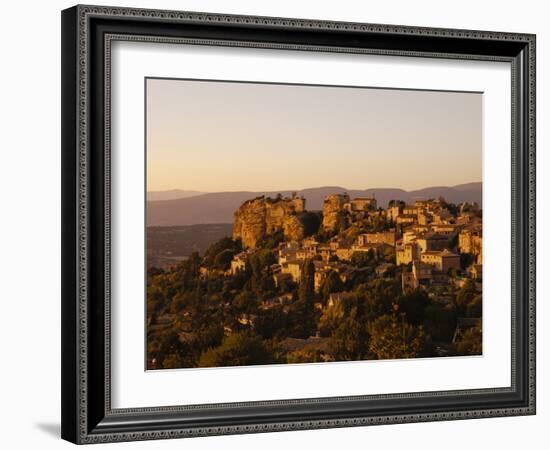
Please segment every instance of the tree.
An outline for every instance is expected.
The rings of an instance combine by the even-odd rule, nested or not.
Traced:
[[[408,294],[404,295],[400,298],[398,303],[400,312],[404,313],[408,322],[414,325],[421,325],[424,321],[426,307],[431,303],[425,291],[421,289],[418,289]]]
[[[316,326],[315,323],[314,298],[315,294],[314,289],[314,265],[312,259],[306,259],[303,264],[302,271],[298,288],[298,297],[297,301],[293,302],[291,311],[294,322],[295,337],[306,338],[315,333]]]
[[[366,267],[370,266],[374,263],[375,259],[375,252],[370,248],[367,252],[363,251],[353,251],[351,258],[351,264],[357,267]]]
[[[388,204],[388,208],[391,208],[395,206],[400,207],[402,210],[406,205],[406,203],[404,201],[400,200],[392,200],[394,199],[390,200]]]
[[[343,319],[339,320],[331,335],[330,346],[330,352],[335,360],[356,360],[365,359],[368,353],[369,334],[367,330],[367,322],[365,319],[365,303],[363,299],[355,295],[351,295],[343,300],[341,306],[343,310]]]
[[[225,249],[220,252],[214,257],[213,266],[219,268],[228,269],[233,258],[237,251],[236,249]]]
[[[370,335],[369,346],[369,352],[377,359],[390,359],[413,358],[418,356],[424,347],[425,341],[425,335],[422,327],[416,327],[407,323],[404,316],[399,317],[395,314],[383,315],[369,324],[368,329]]]
[[[258,304],[257,299],[253,292],[247,290],[243,290],[243,291],[237,294],[234,299],[232,304],[235,309],[239,313],[251,314],[255,312]]]
[[[305,349],[297,350],[287,354],[287,363],[293,364],[298,363],[306,363],[323,362],[323,352],[318,349],[310,348],[312,349]]]
[[[198,367],[209,367],[236,366],[266,364],[272,363],[274,359],[272,354],[264,344],[261,338],[246,332],[236,332],[224,338],[220,346],[206,350],[201,355],[198,362]]]
[[[226,250],[230,250],[234,254],[242,250],[239,242],[235,241],[228,237],[224,237],[211,245],[205,252],[203,260],[203,264],[207,267],[214,267],[215,263],[215,259],[218,255]]]
[[[452,215],[456,217],[458,213],[458,208],[455,204],[446,202],[445,198],[441,196],[438,199],[440,205],[443,209],[447,209],[450,213]]]
[[[380,279],[374,279],[357,287],[354,292],[359,296],[364,299],[365,315],[365,320],[371,321],[382,315],[391,313],[393,310],[393,306],[397,301],[401,293],[401,286],[398,280]]]
[[[468,305],[473,299],[477,294],[477,290],[473,281],[468,279],[464,283],[460,290],[457,292],[455,303],[460,315],[463,316],[466,314],[466,309]]]
[[[326,304],[331,293],[341,292],[344,286],[343,285],[339,275],[334,271],[331,270],[328,274],[325,280],[322,285],[321,290],[323,296],[323,300]]]
[[[442,303],[432,302],[424,309],[424,322],[425,330],[429,331],[431,338],[435,341],[450,343],[455,332],[457,321],[457,311],[453,306],[441,304]]]
[[[476,295],[466,307],[466,317],[468,317],[477,318],[482,316],[482,295],[480,294]]]
[[[318,212],[314,212],[304,211],[299,216],[300,221],[304,228],[304,233],[305,237],[315,235],[319,230],[320,226],[322,222],[322,213]]]
[[[482,336],[481,323],[479,326],[475,326],[465,331],[462,337],[455,345],[455,351],[457,355],[482,355]]]

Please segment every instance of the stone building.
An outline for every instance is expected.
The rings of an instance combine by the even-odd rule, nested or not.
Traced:
[[[417,247],[415,243],[408,243],[396,249],[396,265],[405,265],[410,263],[418,258],[418,251]]]
[[[454,268],[452,269],[460,270],[460,255],[452,252],[446,249],[442,251],[426,251],[422,253],[420,258],[421,262],[432,265],[438,270],[443,273],[447,273],[449,269]]]
[[[373,233],[368,233],[360,234],[357,238],[357,246],[364,246],[368,244],[384,243],[395,247],[397,233],[395,229],[391,229],[391,230]]]
[[[463,230],[459,233],[458,240],[458,247],[460,252],[470,254],[476,257],[476,262],[478,264],[482,263],[482,231],[481,226],[472,226]]]
[[[419,249],[420,253],[428,251],[436,251],[442,250],[448,247],[449,243],[449,237],[445,235],[437,233],[429,232],[418,235],[416,239],[416,243]]]

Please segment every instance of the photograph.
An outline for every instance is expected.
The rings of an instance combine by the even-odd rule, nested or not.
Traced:
[[[145,78],[146,241],[146,282],[145,367],[149,370],[422,358],[482,356],[483,178],[483,92],[449,91],[192,79]]]

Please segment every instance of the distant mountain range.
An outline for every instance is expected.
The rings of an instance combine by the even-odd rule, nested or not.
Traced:
[[[177,191],[149,192],[147,204],[147,226],[168,226],[202,224],[232,223],[235,210],[246,200],[263,195],[274,197],[279,193],[288,197],[293,191],[283,191],[249,192],[245,191],[235,192],[198,193],[190,194],[196,191]],[[362,197],[370,197],[374,194],[379,206],[385,208],[390,200],[402,200],[409,204],[418,199],[426,199],[444,197],[446,201],[453,203],[468,202],[476,202],[481,205],[482,199],[482,182],[475,182],[449,187],[438,186],[411,191],[388,188],[378,188],[362,190],[351,190],[335,186],[313,188],[295,191],[299,196],[303,196],[306,200],[306,210],[321,210],[324,198],[328,195],[347,192],[351,198]],[[174,197],[177,192],[184,193],[185,197]]]
[[[191,197],[203,194],[203,192],[191,190],[187,190],[173,189],[175,190],[157,191],[149,191],[147,194],[147,200],[150,201],[171,200]]]

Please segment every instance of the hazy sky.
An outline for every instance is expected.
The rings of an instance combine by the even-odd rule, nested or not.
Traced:
[[[390,187],[409,190],[438,185],[448,186],[482,180],[482,94],[289,85],[147,79],[147,190],[186,189],[206,192],[235,191],[295,190],[324,186],[340,186],[350,189],[360,189]]]

